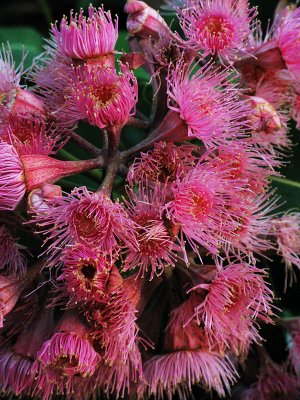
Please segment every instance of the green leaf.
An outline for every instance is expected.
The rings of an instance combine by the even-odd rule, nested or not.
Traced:
[[[25,54],[24,67],[25,69],[31,66],[33,59],[39,55],[43,50],[43,40],[42,36],[39,32],[32,28],[28,27],[6,27],[4,28],[0,28],[0,43],[2,43],[6,46],[8,42],[9,44],[17,67],[22,61]]]
[[[116,45],[115,49],[118,51],[123,52],[129,52],[128,37],[128,32],[124,30],[125,31],[119,31],[118,39]]]

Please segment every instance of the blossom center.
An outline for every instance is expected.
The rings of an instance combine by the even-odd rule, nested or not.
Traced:
[[[103,107],[108,105],[108,104],[112,102],[116,95],[116,88],[114,84],[108,84],[106,85],[101,85],[93,89],[93,94],[97,100],[98,104]]]
[[[88,264],[90,265],[85,265],[81,268],[81,272],[83,275],[87,280],[93,280],[95,276],[96,272],[96,268],[92,265]]]
[[[84,240],[91,240],[93,236],[97,231],[97,225],[95,221],[91,216],[86,214],[86,213],[81,212],[77,212],[74,217],[74,219],[73,219],[76,231],[79,237]]]
[[[234,32],[234,27],[229,19],[219,15],[206,15],[199,18],[197,22],[195,23],[197,31],[201,35],[207,36],[211,37],[211,39],[215,40],[215,47],[219,49],[225,48],[230,42],[233,36]]]
[[[192,214],[196,220],[200,220],[208,214],[211,207],[211,200],[210,196],[207,192],[207,191],[200,189],[193,189],[191,195],[191,201],[190,210]]]

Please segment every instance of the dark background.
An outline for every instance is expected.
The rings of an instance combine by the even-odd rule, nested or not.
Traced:
[[[81,0],[25,0],[16,0],[4,1],[2,0],[0,8],[0,26],[14,26],[18,25],[34,27],[42,33],[46,35],[48,28],[48,22],[61,18],[65,14],[68,16],[70,9],[78,10],[81,6],[85,8],[91,3],[95,6],[99,6],[103,3],[106,10],[110,9],[113,14],[118,14],[120,18],[120,28],[124,28],[126,19],[123,10],[126,0],[103,0],[99,1]],[[278,2],[277,0],[261,0],[253,1],[250,1],[251,6],[258,5],[260,17],[264,22],[271,17]],[[157,8],[164,2],[161,0],[146,0],[147,4]]]

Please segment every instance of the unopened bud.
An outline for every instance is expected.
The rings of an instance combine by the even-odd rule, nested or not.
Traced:
[[[127,22],[127,28],[129,33],[139,36],[144,37],[150,36],[156,39],[159,39],[160,33],[171,33],[170,29],[164,20],[157,11],[152,8],[142,1],[134,0],[128,0],[124,8],[125,12],[129,14]]]
[[[264,132],[271,135],[274,131],[281,129],[282,125],[279,117],[276,111],[272,105],[262,98],[254,96],[250,97],[252,107],[252,111],[248,118],[254,130],[258,132]]]

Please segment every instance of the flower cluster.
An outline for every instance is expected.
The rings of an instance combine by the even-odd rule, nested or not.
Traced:
[[[300,268],[300,212],[279,212],[280,201],[271,184],[272,180],[284,181],[280,171],[292,149],[292,139],[289,129],[291,118],[300,126],[300,69],[299,46],[300,8],[278,6],[273,25],[265,36],[261,32],[256,8],[250,8],[247,0],[166,0],[164,9],[175,13],[181,33],[173,32],[157,10],[140,0],[128,0],[125,9],[132,53],[117,54],[118,21],[102,8],[89,7],[86,16],[82,9],[52,26],[44,53],[26,76],[22,67],[15,67],[11,51],[3,48],[0,57],[0,387],[3,394],[47,400],[56,398],[89,399],[104,395],[108,398],[193,398],[194,391],[226,398],[233,388],[239,399],[297,399],[299,395],[299,319],[291,324],[277,315],[282,311],[268,278],[272,271],[270,260],[283,261],[282,276],[292,284]],[[289,354],[278,363],[264,347],[265,337],[261,326],[268,324],[287,331]],[[149,74],[148,88],[153,97],[144,101],[147,90],[141,95],[139,76]],[[93,158],[81,160],[71,154],[74,144]],[[77,127],[79,121],[96,136],[85,139]],[[246,376],[252,359],[258,364],[257,376]],[[80,174],[79,185],[67,177]],[[137,132],[133,145],[131,132]]]

